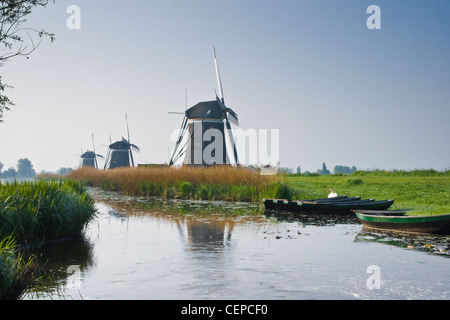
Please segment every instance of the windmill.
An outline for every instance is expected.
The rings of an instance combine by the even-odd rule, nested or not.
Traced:
[[[92,135],[93,151],[87,151],[83,153],[80,157],[80,168],[87,167],[93,167],[97,169],[98,169],[97,157],[102,158],[103,160],[103,156],[96,154],[95,149],[94,137],[92,133]]]
[[[230,164],[226,146],[225,131],[229,133],[229,138],[233,151],[234,162],[238,164],[237,152],[231,130],[231,126],[230,122],[238,126],[238,115],[230,108],[226,107],[224,99],[222,86],[216,54],[215,48],[213,46],[213,52],[219,93],[218,97],[216,93],[216,100],[210,101],[200,102],[185,111],[185,115],[183,119],[179,135],[169,163],[170,167],[184,155],[184,159],[183,163],[186,165],[198,165],[207,166],[217,164]],[[187,141],[182,140],[187,135]]]
[[[112,169],[120,167],[130,167],[130,166],[134,167],[134,162],[132,150],[139,151],[139,147],[135,145],[130,143],[130,137],[128,125],[127,114],[125,114],[126,121],[127,127],[128,140],[122,137],[122,140],[117,141],[109,145],[107,156],[105,164],[104,169]]]

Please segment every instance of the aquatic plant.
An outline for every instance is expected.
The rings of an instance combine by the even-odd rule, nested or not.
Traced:
[[[40,240],[75,236],[80,235],[85,226],[95,215],[96,210],[94,201],[87,192],[87,188],[84,184],[70,180],[49,181],[43,180],[8,183],[0,185],[0,240],[11,235],[20,243],[27,243]]]
[[[32,258],[25,259],[21,253],[17,253],[17,246],[14,239],[10,236],[0,239],[0,300],[14,300],[19,298],[25,288],[38,278],[36,271],[37,267]]]

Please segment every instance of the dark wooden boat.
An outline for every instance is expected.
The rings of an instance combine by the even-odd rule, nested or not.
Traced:
[[[340,213],[353,214],[352,210],[356,209],[377,210],[387,210],[394,202],[394,200],[389,200],[377,201],[374,199],[367,199],[363,200],[359,197],[348,197],[344,196],[341,198],[332,198],[309,200],[300,200],[294,201],[282,199],[262,199],[266,209],[291,211],[294,212],[310,213],[333,214]]]
[[[377,201],[374,199],[364,199],[366,200],[361,200],[338,202],[333,203],[331,202],[302,202],[302,208],[306,210],[311,212],[322,213],[343,213],[352,214],[352,210],[358,209],[373,210],[386,210],[394,203],[394,199]]]
[[[305,200],[297,200],[275,199],[262,199],[266,209],[273,210],[278,210],[296,212],[302,211],[302,206],[301,208],[303,202],[331,202],[346,201],[350,201],[359,200],[361,197],[349,197],[345,195],[341,195],[343,196],[339,196],[332,198],[325,198]]]
[[[354,210],[355,213],[358,219],[363,225],[363,229],[370,229],[414,233],[445,234],[450,234],[450,214],[439,215],[419,216],[398,215],[390,213],[387,211],[378,211]]]
[[[292,201],[284,199],[262,199],[263,202],[266,210],[282,210],[294,212],[301,212],[302,210],[301,205],[302,207],[302,202],[300,201]]]

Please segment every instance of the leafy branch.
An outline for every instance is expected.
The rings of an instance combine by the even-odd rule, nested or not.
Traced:
[[[49,0],[0,0],[0,67],[2,67],[6,61],[14,57],[21,56],[28,56],[38,48],[41,43],[43,37],[49,37],[53,43],[55,35],[44,30],[39,30],[22,26],[25,21],[27,16],[31,13],[33,8],[38,7],[44,7],[48,5]],[[0,75],[0,122],[2,122],[3,111],[8,109],[15,104],[7,97],[3,93],[6,88],[11,88],[11,86],[3,83]]]

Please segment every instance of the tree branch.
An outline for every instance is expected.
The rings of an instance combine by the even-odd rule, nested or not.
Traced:
[[[0,45],[7,51],[0,56],[0,67],[2,67],[3,63],[16,56],[28,56],[38,48],[42,41],[42,37],[49,36],[52,43],[55,39],[55,35],[44,30],[38,31],[37,29],[20,27],[26,20],[26,16],[29,15],[34,7],[46,7],[50,0],[0,0]],[[3,83],[0,75],[0,124],[3,120],[3,114],[4,110],[8,110],[14,104],[7,96],[3,95],[5,88],[12,87]],[[35,42],[32,34],[39,36],[39,41]],[[31,42],[31,48],[26,44]]]

